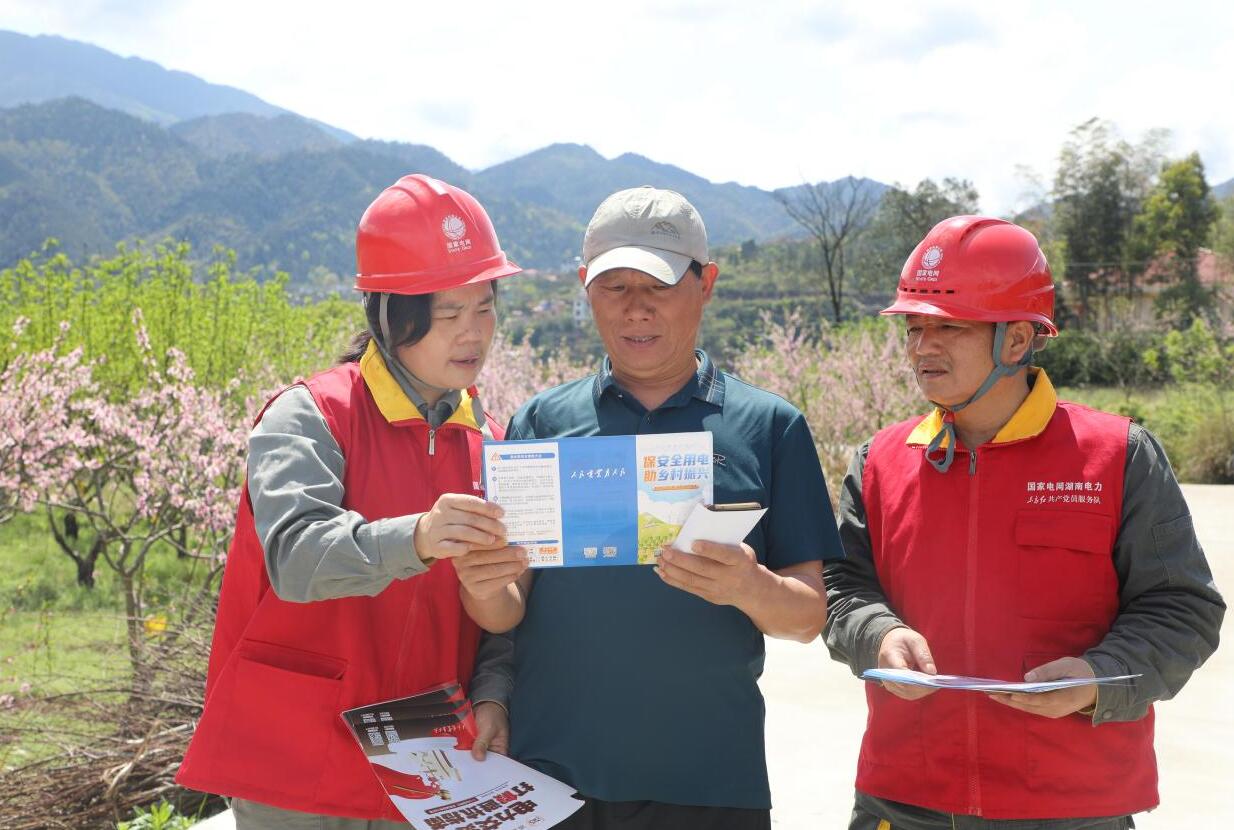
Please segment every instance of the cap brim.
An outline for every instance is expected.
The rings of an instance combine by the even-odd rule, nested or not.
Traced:
[[[607,271],[619,268],[628,268],[644,272],[668,285],[676,285],[688,269],[693,260],[689,256],[646,246],[622,246],[602,253],[586,265],[587,273],[584,285],[589,285],[598,277]]]

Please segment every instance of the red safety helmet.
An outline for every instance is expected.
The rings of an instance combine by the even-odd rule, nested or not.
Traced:
[[[1053,318],[1054,286],[1051,271],[1035,237],[1027,230],[1005,220],[980,216],[957,216],[942,221],[932,229],[910,254],[901,272],[895,303],[881,312],[885,315],[912,314],[998,323],[1025,320],[1040,324],[1050,337],[1058,334]]]
[[[361,216],[356,235],[357,274],[355,288],[361,291],[411,295],[425,294],[492,280],[521,272],[522,268],[509,261],[502,250],[491,221],[478,201],[461,189],[422,174],[406,175],[379,195]]]

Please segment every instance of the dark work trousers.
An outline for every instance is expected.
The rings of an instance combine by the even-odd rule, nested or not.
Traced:
[[[610,802],[587,798],[583,807],[566,820],[555,826],[554,830],[771,830],[770,810],[718,807],[686,806],[647,801]]]
[[[997,820],[967,815],[952,815],[905,804],[872,797],[858,792],[856,796],[849,830],[1128,830],[1135,826],[1131,816],[1061,819],[1031,819]]]

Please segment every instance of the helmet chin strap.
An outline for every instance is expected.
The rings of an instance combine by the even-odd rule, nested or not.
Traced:
[[[393,350],[388,345],[391,341],[388,317],[388,307],[390,294],[382,291],[379,295],[379,314],[380,336],[375,338],[380,352],[388,367],[393,373],[401,374],[404,379],[415,386],[443,394],[459,390],[448,387],[443,387],[432,384],[420,378],[413,373],[393,354]],[[365,303],[369,302],[373,294],[365,294]]]
[[[1001,355],[1007,331],[1007,322],[997,322],[992,351],[994,366],[978,389],[967,399],[961,403],[949,406],[930,401],[943,412],[943,425],[939,432],[931,439],[926,449],[926,459],[939,473],[946,473],[953,462],[957,439],[954,422],[955,413],[964,409],[988,392],[1000,379],[1013,375],[1022,368],[1030,365],[1034,351],[1031,342],[1023,357],[1018,361],[1010,364],[1002,362]],[[942,458],[938,459],[934,457],[941,447],[945,439],[947,444]]]

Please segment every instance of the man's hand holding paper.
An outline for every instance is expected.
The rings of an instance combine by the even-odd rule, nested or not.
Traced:
[[[937,669],[927,641],[919,632],[907,627],[897,627],[888,632],[883,638],[879,649],[878,660],[878,668],[905,669],[918,671],[932,675],[937,674]],[[892,694],[904,700],[916,700],[927,696],[935,692],[938,688],[885,681],[880,684]]]
[[[672,547],[662,550],[657,572],[667,584],[693,594],[714,604],[734,606],[746,614],[761,632],[769,636],[808,642],[817,637],[825,621],[826,603],[821,568],[817,562],[807,562],[772,571],[758,562],[752,548],[744,543],[737,545],[695,540],[690,554]]]
[[[1093,684],[1034,694],[1020,693],[993,693],[989,695],[993,700],[1028,713],[1049,718],[1060,718],[1080,711],[1094,705],[1097,699],[1097,685]],[[1025,676],[1025,682],[1042,682],[1075,678],[1096,678],[1095,672],[1085,660],[1075,657],[1065,657],[1047,663],[1030,670]]]
[[[691,552],[687,553],[674,547],[665,547],[661,552],[656,572],[667,584],[693,594],[715,604],[741,607],[743,600],[748,601],[767,588],[764,577],[771,574],[761,567],[752,548],[744,543],[728,544],[698,540],[691,545]]]

